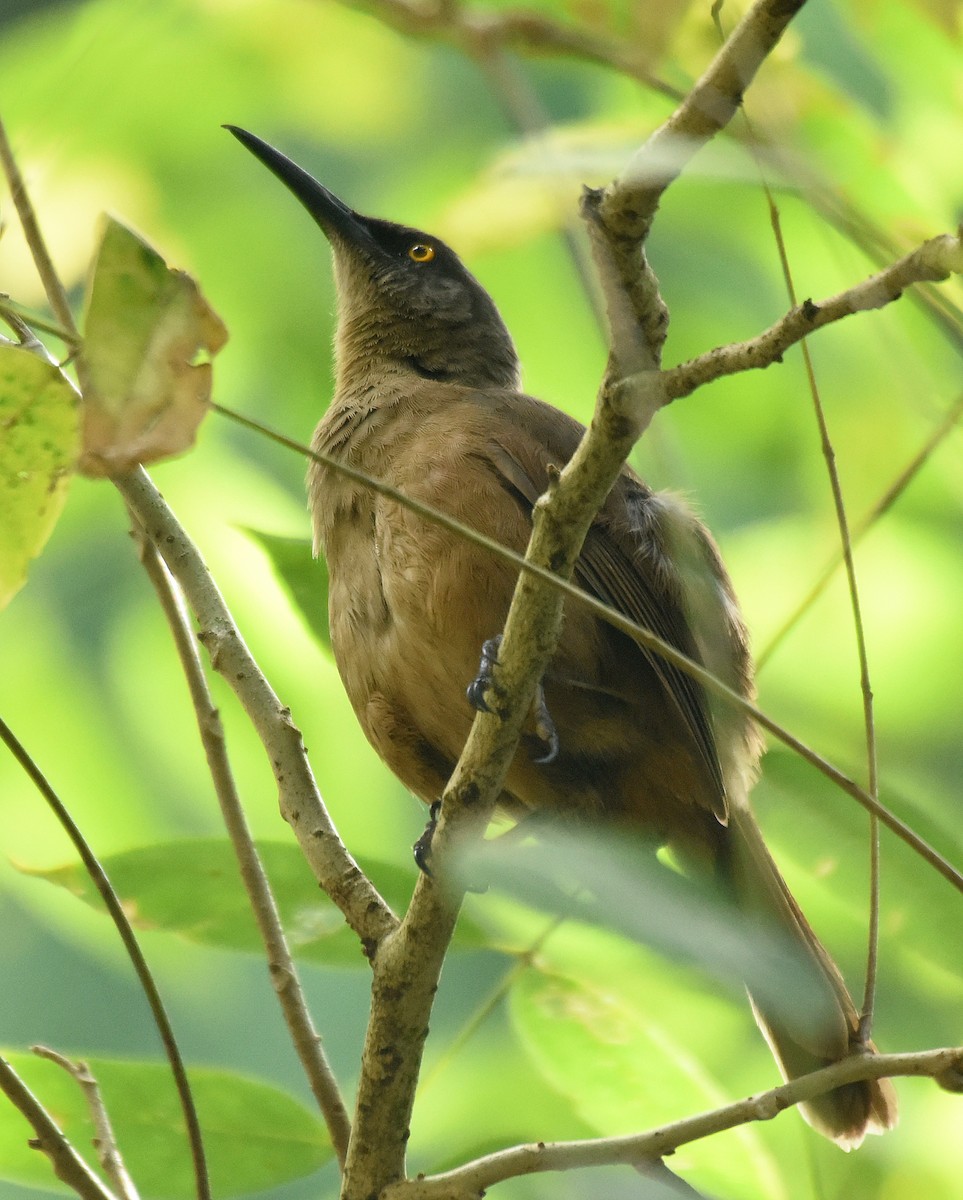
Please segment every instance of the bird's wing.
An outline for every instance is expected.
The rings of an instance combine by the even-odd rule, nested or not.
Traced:
[[[661,519],[665,502],[656,497],[626,468],[590,530],[575,569],[575,580],[588,592],[693,659],[701,660],[683,605],[679,575],[665,541],[669,533]],[[548,486],[550,466],[562,467],[571,456],[583,431],[578,422],[530,397],[514,394],[510,400],[511,427],[493,421],[490,460],[506,486],[529,511]],[[675,707],[712,782],[715,801],[711,807],[721,822],[727,819],[725,789],[705,694],[697,682],[648,648],[638,647],[663,685],[667,699]],[[522,430],[525,436],[511,436],[515,430]]]

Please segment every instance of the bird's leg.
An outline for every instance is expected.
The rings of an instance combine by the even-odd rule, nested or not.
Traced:
[[[434,878],[430,865],[432,854],[432,842],[437,826],[438,818],[441,808],[441,800],[436,800],[431,805],[429,811],[429,818],[424,831],[412,846],[414,860],[422,873],[430,878]],[[488,883],[480,884],[468,881],[464,886],[466,891],[480,894],[488,891]]]
[[[437,821],[441,806],[441,800],[436,800],[430,805],[428,821],[424,830],[412,847],[414,860],[420,871],[431,878],[432,875],[429,865],[431,857],[432,840],[437,826]]]
[[[545,744],[547,748],[545,753],[532,759],[536,764],[542,765],[552,763],[559,753],[559,739],[556,727],[546,704],[543,685],[540,680],[537,686],[532,705],[532,711],[536,736]]]
[[[467,697],[471,705],[478,711],[489,713],[493,711],[484,696],[490,688],[497,694],[498,686],[494,678],[494,672],[503,635],[499,634],[483,643],[478,674],[467,688]],[[556,758],[559,750],[559,740],[556,728],[546,704],[543,686],[539,681],[532,704],[531,715],[535,735],[547,748],[545,753],[532,759],[538,764],[549,764]]]
[[[502,641],[502,635],[498,634],[483,643],[478,674],[467,687],[468,702],[478,711],[491,714],[492,710],[485,698],[485,693],[490,689],[497,691],[497,686],[494,679],[494,669],[497,663],[498,651]]]

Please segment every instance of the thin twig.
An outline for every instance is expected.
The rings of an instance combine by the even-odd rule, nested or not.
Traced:
[[[112,480],[179,584],[200,627],[200,639],[208,651],[213,667],[224,677],[238,697],[264,747],[277,783],[282,816],[291,826],[316,878],[370,953],[382,937],[398,926],[397,919],[343,845],[324,805],[306,755],[300,731],[255,662],[199,552],[143,468]]]
[[[337,1082],[308,1009],[298,971],[286,939],[277,904],[246,819],[227,754],[224,729],[209,690],[183,598],[153,543],[148,540],[134,517],[139,534],[140,556],[167,620],[190,692],[199,732],[225,826],[239,865],[239,870],[264,945],[269,973],[293,1044],[315,1098],[325,1118],[339,1163],[343,1169],[350,1133],[350,1122]]]
[[[879,498],[851,529],[851,540],[854,547],[896,503],[942,443],[963,419],[963,392],[961,392],[920,448],[898,474]],[[827,587],[843,560],[840,549],[828,562],[808,593],[786,618],[756,657],[758,671],[765,666],[785,639]]]
[[[36,1136],[29,1144],[47,1156],[56,1177],[83,1200],[118,1200],[95,1174],[87,1163],[75,1150],[46,1109],[31,1091],[6,1059],[0,1056],[0,1088],[31,1126]]]
[[[65,290],[56,271],[42,235],[20,171],[8,139],[2,120],[0,120],[0,160],[22,228],[27,243],[45,291],[48,302],[57,320],[73,342],[79,341],[79,335],[69,304]]]
[[[884,824],[959,891],[963,892],[963,874],[879,801],[872,797],[853,780],[765,713],[674,647],[577,586],[452,518],[341,462],[323,455],[259,422],[214,403],[215,410],[234,421],[338,472],[405,506],[418,515],[471,541],[517,567],[524,575],[531,575],[586,606],[601,618],[697,681],[707,690],[748,715],[767,731],[807,762],[868,811],[877,815]]]
[[[803,337],[800,347],[820,438],[820,444],[828,475],[848,588],[858,662],[867,762],[867,792],[877,800],[879,796],[878,758],[873,695],[859,589],[849,523],[835,453],[807,339]],[[859,1034],[862,1042],[869,1043],[871,1036],[878,970],[880,899],[880,839],[878,818],[872,812],[869,817],[869,915],[867,933],[867,953],[863,1002],[861,1008]],[[778,212],[768,186],[766,190],[780,260],[790,302],[795,308],[797,299]]]
[[[44,1046],[35,1045],[31,1048],[35,1054],[56,1064],[68,1073],[80,1087],[89,1111],[95,1132],[94,1143],[100,1164],[119,1196],[126,1200],[139,1200],[139,1193],[124,1163],[99,1086],[87,1063],[80,1061],[74,1062],[58,1052]]]
[[[0,717],[0,737],[43,797],[75,847],[115,926],[147,1000],[170,1066],[185,1122],[195,1178],[195,1187],[198,1200],[212,1200],[201,1130],[185,1066],[164,1003],[122,904],[103,868],[61,799],[7,724]]]
[[[684,93],[647,69],[641,57],[626,53],[622,42],[572,24],[556,22],[539,12],[518,9],[499,12],[491,8],[466,8],[457,3],[413,4],[405,0],[345,0],[346,5],[371,14],[388,25],[408,35],[441,37],[455,44],[467,54],[475,56],[489,48],[513,49],[533,54],[564,55],[617,70],[653,91],[677,102],[683,99]]]
[[[553,917],[527,947],[516,954],[515,960],[502,977],[495,985],[445,1047],[444,1053],[432,1063],[430,1069],[422,1074],[419,1087],[423,1090],[456,1057],[506,997],[522,974],[531,969],[536,956],[547,940],[568,918],[562,914]]]
[[[765,331],[747,340],[718,347],[662,372],[667,403],[690,394],[698,388],[724,376],[767,367],[781,361],[784,352],[816,330],[859,312],[875,310],[899,299],[907,287],[927,280],[938,281],[963,272],[963,243],[958,235],[943,234],[928,240],[892,264],[856,285],[820,302],[806,301],[792,309]]]
[[[498,45],[486,43],[476,57],[507,118],[518,132],[524,136],[533,151],[536,166],[548,173],[557,163],[546,136],[550,123],[520,65]],[[559,232],[584,294],[591,308],[599,329],[605,329],[605,315],[589,249],[584,238],[584,232],[574,219],[569,219],[560,225]]]
[[[878,753],[875,725],[875,713],[867,647],[850,528],[832,441],[816,378],[808,341],[805,337],[800,346],[820,438],[821,449],[827,469],[849,594],[858,662],[867,762],[867,790],[874,799],[879,799]],[[871,813],[869,817],[869,915],[867,933],[867,953],[863,1002],[861,1008],[859,1034],[862,1041],[868,1044],[871,1036],[878,970],[880,899],[880,838],[878,817]],[[767,188],[779,255],[790,301],[795,307],[797,300],[778,213]]]
[[[31,310],[15,301],[7,293],[0,293],[0,316],[14,327],[26,326],[33,330],[38,330],[52,335],[67,344],[76,345],[80,344],[75,335],[61,326],[40,316]],[[20,326],[16,326],[14,322],[20,322]]]
[[[755,1121],[770,1120],[788,1108],[854,1081],[904,1076],[931,1077],[942,1085],[945,1079],[953,1090],[959,1090],[963,1061],[963,1046],[903,1054],[855,1055],[770,1090],[712,1111],[699,1114],[642,1134],[564,1142],[521,1145],[493,1153],[446,1172],[397,1183],[386,1188],[380,1200],[477,1200],[493,1185],[521,1175],[542,1172],[657,1161],[686,1144]]]
[[[833,445],[807,338],[802,338],[800,348],[831,492],[850,599],[859,672],[867,762],[867,790],[874,799],[879,799],[878,753],[872,685],[850,527]],[[869,904],[865,982],[859,1029],[860,1040],[865,1044],[870,1043],[878,973],[880,904],[880,838],[878,817],[869,814]],[[753,124],[744,108],[742,116],[751,152],[759,174],[788,299],[793,308],[799,304],[779,210],[759,154]],[[718,9],[713,12],[720,38],[724,40]]]

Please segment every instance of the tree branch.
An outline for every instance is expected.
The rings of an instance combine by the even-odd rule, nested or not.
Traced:
[[[0,164],[7,179],[24,235],[45,291],[48,302],[57,320],[74,343],[80,340],[65,290],[56,271],[42,235],[20,171],[1,120],[0,121]]]
[[[646,141],[617,180],[604,190],[601,205],[602,222],[610,234],[639,243],[645,240],[663,193],[704,145],[728,125],[742,103],[742,96],[790,23],[804,5],[806,0],[758,0],[732,31],[701,78],[691,88],[671,116]]]
[[[823,1069],[738,1102],[637,1135],[562,1142],[521,1145],[492,1154],[440,1174],[413,1179],[387,1188],[380,1200],[477,1200],[494,1184],[525,1174],[622,1164],[634,1165],[659,1160],[686,1144],[753,1121],[770,1120],[788,1108],[854,1081],[903,1076],[929,1076],[951,1091],[963,1091],[963,1046],[906,1054],[852,1056]]]
[[[345,848],[322,801],[297,727],[255,662],[199,552],[143,468],[112,480],[183,590],[202,631],[197,635],[208,651],[213,667],[224,677],[237,696],[263,744],[276,779],[282,816],[291,826],[314,875],[370,953],[384,935],[397,927],[397,919]]]
[[[211,1200],[210,1184],[201,1129],[185,1065],[167,1012],[155,980],[122,904],[110,880],[79,827],[50,783],[7,724],[0,718],[0,737],[43,797],[75,848],[116,929],[143,991],[169,1063],[182,1112],[190,1151],[198,1200]]]
[[[829,427],[816,376],[816,371],[808,342],[804,337],[800,347],[833,501],[849,593],[862,696],[867,765],[867,790],[874,799],[879,800],[878,752],[874,701],[867,644],[849,518]],[[867,953],[863,999],[860,1009],[859,1042],[867,1046],[871,1039],[879,964],[880,875],[880,838],[878,817],[870,815],[868,834],[869,846],[869,883],[867,937]],[[779,208],[768,182],[749,117],[744,110],[743,118],[767,203],[774,240],[790,304],[796,306],[798,300]],[[718,13],[714,10],[721,35]]]
[[[781,361],[784,352],[813,332],[853,314],[880,308],[898,299],[907,287],[925,281],[943,281],[952,274],[963,274],[963,242],[960,235],[943,234],[930,239],[894,263],[841,293],[818,303],[808,300],[795,307],[768,329],[748,340],[718,347],[662,373],[667,402],[690,394],[698,388],[723,376],[766,367]]]
[[[618,179],[603,189],[588,192],[584,208],[595,213],[608,245],[613,265],[650,350],[654,367],[659,363],[668,325],[668,312],[660,294],[658,280],[647,261],[643,248],[661,197],[695,154],[729,123],[741,103],[743,93],[805,0],[757,0],[723,45],[708,68],[665,123],[650,136]]]
[[[963,421],[963,393],[961,391],[922,445],[852,529],[852,541],[855,546],[896,503],[950,433]],[[809,610],[831,581],[843,560],[841,551],[837,551],[825,566],[810,590],[782,623],[764,648],[756,654],[757,675],[795,626]]]
[[[47,1047],[37,1045],[32,1048],[35,1054],[54,1063],[70,1074],[80,1088],[88,1107],[95,1132],[94,1143],[100,1164],[122,1200],[139,1200],[138,1191],[127,1170],[114,1135],[112,1125],[96,1079],[85,1062],[73,1062],[59,1053]]]
[[[407,1136],[429,1017],[443,961],[463,896],[464,886],[449,877],[446,868],[456,848],[481,837],[490,820],[540,680],[555,649],[561,628],[563,592],[527,570],[519,578],[508,614],[487,700],[489,711],[476,714],[466,745],[444,794],[439,822],[432,845],[432,868],[436,878],[421,877],[400,930],[383,940],[375,955],[371,1015],[366,1038],[353,1136],[345,1177],[343,1200],[363,1200],[404,1177]],[[572,458],[536,505],[526,560],[568,582],[589,527],[644,425],[615,411],[616,385],[603,385],[593,421]]]
[[[404,0],[345,0],[346,5],[368,13],[405,35],[442,37],[473,57],[483,56],[495,49],[512,49],[529,53],[565,55],[617,70],[654,91],[679,101],[685,93],[648,71],[640,56],[627,52],[622,42],[582,27],[556,22],[535,11],[518,9],[499,12],[492,9],[473,9],[443,0],[433,5],[417,5]]]
[[[268,970],[288,1031],[312,1091],[326,1121],[339,1163],[343,1169],[350,1135],[350,1123],[337,1082],[308,1009],[298,971],[287,942],[276,901],[249,828],[227,756],[224,729],[209,690],[182,596],[154,545],[143,536],[143,528],[137,524],[142,562],[170,626],[195,713],[199,732],[224,823],[238,862],[240,874],[264,945]]]
[[[33,1094],[6,1059],[0,1056],[0,1088],[33,1128],[36,1139],[29,1144],[46,1155],[57,1178],[84,1200],[117,1200],[113,1193],[107,1188],[73,1147],[42,1104]]]
[[[237,680],[248,676],[264,685],[258,696],[263,708],[278,719],[254,726],[262,733],[282,726],[290,734],[272,760],[285,813],[303,848],[326,844],[323,857],[305,851],[309,864],[322,859],[331,868],[328,893],[334,902],[349,906],[358,919],[356,930],[364,943],[397,923],[396,919],[343,847],[325,811],[305,757],[300,736],[252,661],[198,552],[160,497],[143,468],[124,479],[130,486],[128,508],[145,530],[152,502],[166,517],[165,546],[179,545],[179,562],[190,567],[224,643],[241,649]],[[223,750],[223,736],[190,638],[179,637],[182,659],[199,716],[201,733],[228,828],[268,952],[276,990],[302,1062],[328,1124],[339,1161],[343,1164],[349,1133],[348,1118],[307,1009],[271,893],[246,826]],[[53,809],[76,847],[116,926],[140,980],[170,1062],[187,1127],[199,1198],[208,1197],[209,1187],[201,1133],[185,1069],[161,999],[131,927],[108,878],[64,806],[8,727],[0,720],[0,733]],[[54,266],[3,127],[0,122],[0,163],[9,183],[27,243],[54,312],[71,342],[81,343],[65,291]],[[156,544],[144,561],[163,599],[172,601],[166,608],[177,638],[187,626],[162,570],[152,571]],[[284,799],[291,794],[303,798],[310,829],[304,830],[300,807],[285,810]],[[296,786],[285,791],[286,771]],[[113,480],[124,495],[121,479]],[[132,485],[137,475],[140,489]]]

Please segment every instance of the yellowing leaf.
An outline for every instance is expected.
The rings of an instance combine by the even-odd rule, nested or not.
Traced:
[[[134,232],[108,217],[94,263],[85,327],[84,356],[84,441],[80,470],[91,476],[113,475],[181,452],[193,444],[196,430],[207,409],[213,369],[206,358],[217,353],[227,340],[226,328],[202,296],[195,280],[184,272],[170,269],[158,253]]]
[[[4,607],[25,582],[28,564],[43,548],[63,507],[79,449],[79,425],[77,395],[72,385],[56,365],[26,349],[6,342],[0,345],[0,607]]]

